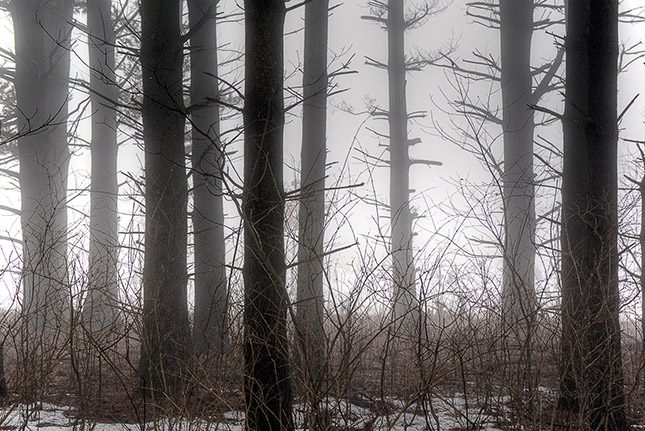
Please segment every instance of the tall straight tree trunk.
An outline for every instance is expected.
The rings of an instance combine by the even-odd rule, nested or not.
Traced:
[[[185,116],[183,110],[182,79],[183,43],[180,31],[179,0],[141,0],[142,41],[140,55],[142,65],[144,98],[142,110],[144,131],[146,189],[145,193],[146,217],[144,276],[144,330],[140,368],[146,387],[153,394],[179,395],[189,370],[191,338],[187,307],[187,185],[185,161],[184,134]]]
[[[522,400],[515,401],[525,402],[528,413],[533,414],[533,398],[531,344],[536,303],[534,282],[535,262],[535,199],[533,169],[533,153],[534,121],[533,110],[529,107],[533,102],[533,93],[531,63],[531,42],[533,30],[533,0],[500,0],[501,74],[501,83],[503,110],[504,167],[503,176],[504,233],[503,262],[502,312],[504,339],[508,350],[507,362],[504,368],[511,383],[521,388]]]
[[[327,52],[329,0],[315,0],[305,5],[305,37],[303,89],[303,137],[301,157],[301,195],[299,211],[299,231],[297,304],[297,330],[300,336],[301,351],[300,359],[302,368],[307,378],[315,382],[322,373],[325,361],[324,302],[323,283],[323,257],[325,214],[325,193],[327,94],[328,81],[327,68]]]
[[[286,329],[288,298],[285,283],[284,227],[283,152],[284,108],[283,93],[283,33],[285,14],[284,0],[245,0],[245,59],[244,154],[244,188],[243,207],[245,252],[244,257],[244,345],[245,367],[244,383],[246,404],[246,428],[251,431],[293,431],[291,390],[289,380],[289,359]]]
[[[73,0],[60,0],[45,2],[34,0],[13,0],[12,5],[16,52],[16,73],[15,86],[18,109],[19,132],[23,134],[19,140],[20,182],[22,211],[21,218],[23,241],[23,313],[26,324],[26,347],[36,356],[56,344],[69,319],[70,301],[67,262],[67,179],[69,159],[67,126],[71,31]]]
[[[228,343],[228,300],[225,252],[222,178],[221,173],[224,161],[220,139],[220,117],[218,101],[220,94],[217,78],[218,72],[216,9],[217,0],[188,0],[190,28],[199,28],[191,37],[191,85],[190,90],[192,110],[192,167],[194,204],[192,216],[194,235],[195,281],[195,301],[193,337],[197,353],[213,352],[223,353]]]
[[[618,0],[568,0],[566,15],[566,55],[567,59],[564,131],[564,158],[562,192],[563,208],[562,255],[562,356],[559,407],[579,414],[585,423],[584,428],[592,430],[626,430],[619,316],[617,232],[617,100]]]
[[[90,74],[90,93],[92,112],[91,156],[92,160],[91,184],[89,264],[89,291],[84,307],[84,323],[91,332],[103,332],[114,327],[118,318],[118,253],[119,249],[118,234],[118,217],[117,138],[116,103],[118,95],[115,77],[115,52],[114,48],[116,40],[111,12],[111,0],[88,0],[87,5],[87,16],[89,32]]]
[[[505,237],[503,254],[504,258],[503,279],[503,316],[506,324],[516,334],[524,338],[528,335],[531,317],[535,308],[534,267],[535,263],[535,210],[533,164],[533,148],[534,122],[533,111],[528,107],[532,102],[531,43],[533,28],[533,0],[500,0],[501,60],[501,84],[503,103],[504,170],[503,178]]]
[[[390,162],[390,200],[392,269],[394,302],[394,316],[398,325],[404,324],[408,331],[413,325],[416,294],[412,242],[412,219],[409,200],[409,170],[410,166],[408,134],[408,124],[406,94],[406,74],[404,40],[405,27],[404,0],[388,0],[388,60],[389,106]]]

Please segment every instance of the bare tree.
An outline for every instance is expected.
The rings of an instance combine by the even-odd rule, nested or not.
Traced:
[[[410,316],[411,310],[415,308],[416,293],[412,243],[412,218],[409,199],[409,171],[410,165],[408,131],[408,120],[406,94],[406,72],[404,38],[406,27],[404,12],[404,2],[400,0],[389,0],[387,9],[388,51],[389,124],[390,146],[390,206],[391,228],[391,249],[393,264],[393,278],[395,289],[394,317],[398,320]]]
[[[187,305],[187,185],[184,142],[185,110],[183,106],[182,82],[183,38],[180,33],[179,0],[142,0],[140,7],[142,37],[140,55],[143,77],[143,132],[145,148],[145,193],[146,215],[144,278],[144,322],[140,368],[146,387],[154,394],[180,395],[190,366],[191,342]]]
[[[289,358],[286,332],[288,297],[285,285],[283,161],[284,103],[283,96],[283,62],[284,58],[283,37],[285,13],[284,0],[245,0],[245,60],[244,153],[244,189],[243,204],[244,238],[244,345],[245,367],[244,383],[246,403],[246,428],[253,431],[293,431],[292,400],[289,378]]]
[[[567,60],[564,126],[564,159],[562,191],[562,356],[559,403],[561,409],[579,414],[585,428],[595,430],[625,430],[629,428],[625,416],[619,311],[617,228],[617,69],[618,47],[618,0],[568,0],[566,13],[566,52]]]
[[[305,39],[303,89],[303,137],[301,157],[301,192],[299,214],[298,277],[296,310],[297,308],[297,329],[301,339],[301,365],[306,375],[315,381],[322,375],[325,359],[324,304],[323,282],[324,276],[323,260],[325,213],[325,195],[327,96],[328,85],[327,52],[329,0],[315,0],[305,5]]]
[[[534,281],[535,263],[535,197],[533,171],[533,155],[534,123],[532,105],[534,105],[531,64],[531,42],[533,31],[533,0],[500,0],[499,7],[501,50],[502,123],[504,143],[504,168],[503,172],[504,204],[504,274],[502,295],[504,318],[511,327],[517,325],[526,329],[526,320],[530,320],[536,306]]]
[[[503,192],[504,226],[503,238],[500,243],[503,257],[503,275],[502,298],[504,317],[508,328],[527,334],[536,307],[535,282],[535,260],[536,252],[535,235],[536,223],[534,163],[534,144],[536,123],[535,116],[535,107],[542,97],[557,86],[557,72],[562,63],[564,50],[560,49],[552,61],[536,67],[531,63],[532,39],[536,30],[549,28],[560,21],[551,17],[552,13],[559,10],[558,6],[544,1],[526,0],[513,1],[501,0],[469,3],[469,13],[477,23],[500,31],[500,60],[475,50],[473,57],[464,62],[473,68],[450,61],[448,65],[458,76],[473,80],[488,80],[499,83],[502,95],[501,118],[496,108],[478,104],[469,99],[460,101],[455,105],[459,112],[502,127],[504,154],[501,176]],[[490,154],[484,157],[491,172],[498,172],[497,163]],[[537,8],[542,15],[538,21],[533,18]]]
[[[16,61],[15,86],[18,114],[18,119],[21,203],[22,207],[21,220],[23,240],[23,313],[27,323],[27,342],[34,353],[56,343],[61,331],[68,322],[70,305],[67,260],[67,180],[69,157],[67,128],[72,8],[73,0],[58,0],[46,2],[35,0],[14,0],[11,5],[15,33]]]
[[[193,336],[196,352],[224,352],[228,343],[228,297],[225,253],[222,172],[224,159],[222,144],[220,140],[220,115],[218,101],[220,97],[218,73],[217,28],[216,22],[217,0],[189,0],[188,5],[191,34],[190,42],[191,76],[192,170],[194,204],[192,215],[194,234],[195,280],[195,300]]]
[[[117,125],[116,116],[116,107],[118,95],[115,65],[115,46],[116,40],[111,8],[111,0],[92,0],[87,2],[88,37],[90,57],[90,92],[92,117],[91,155],[92,159],[91,184],[89,272],[89,292],[83,309],[85,325],[92,332],[102,332],[113,327],[118,317],[118,256],[119,252],[118,231]]]
[[[409,177],[410,167],[414,164],[440,165],[440,163],[427,160],[412,160],[410,156],[410,147],[421,140],[410,139],[408,133],[408,121],[415,115],[407,113],[406,74],[411,71],[419,70],[435,60],[422,55],[406,57],[405,44],[405,32],[421,25],[431,14],[435,13],[437,2],[424,2],[419,6],[413,6],[411,11],[406,10],[406,2],[402,0],[388,0],[387,3],[379,1],[369,2],[372,15],[362,17],[380,24],[388,33],[388,61],[384,63],[368,57],[367,63],[388,71],[389,106],[386,112],[378,111],[374,114],[387,117],[389,125],[389,150],[390,158],[388,162],[390,169],[389,207],[390,217],[390,252],[392,256],[393,317],[399,326],[403,324],[409,329],[414,327],[416,305],[418,303],[416,291],[412,225],[413,217],[410,207],[410,182]]]
[[[324,267],[323,263],[325,218],[325,202],[327,99],[329,81],[328,72],[328,32],[329,0],[315,0],[305,5],[305,24],[303,78],[303,103],[301,167],[301,183],[299,209],[297,297],[296,302],[296,332],[299,338],[297,357],[302,378],[303,390],[306,401],[308,428],[321,429],[324,414],[319,410],[323,394],[322,388],[326,373],[326,349],[324,321]]]

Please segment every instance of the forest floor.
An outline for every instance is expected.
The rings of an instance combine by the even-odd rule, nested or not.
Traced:
[[[73,361],[68,357],[59,357],[48,374],[47,383],[37,386],[32,398],[39,401],[31,404],[24,402],[27,393],[24,383],[32,380],[31,372],[27,378],[17,375],[15,354],[8,355],[9,389],[14,392],[0,406],[0,430],[67,431],[244,431],[244,400],[240,389],[239,364],[240,358],[234,357],[219,366],[206,366],[210,370],[219,370],[216,376],[192,382],[184,405],[179,406],[154,402],[142,396],[134,358],[138,358],[138,349],[124,349],[110,367],[103,365],[100,378],[79,360]],[[406,403],[399,397],[384,395],[380,380],[373,379],[380,374],[367,368],[341,390],[348,396],[324,398],[321,409],[327,431],[498,431],[532,429],[562,429],[562,419],[553,414],[555,391],[545,387],[536,388],[533,407],[535,422],[530,423],[515,412],[526,411],[524,394],[516,393],[513,399],[507,395],[512,388],[473,382],[446,381],[441,385],[433,386],[431,394],[410,397],[415,402]],[[645,409],[645,393],[639,390],[630,392],[630,417],[641,418]],[[305,430],[305,410],[298,387],[294,387],[297,396],[294,407],[295,430]],[[634,425],[634,429],[643,429],[644,425]],[[557,387],[557,381],[551,378],[550,382]],[[645,423],[637,418],[636,423]]]
[[[204,430],[243,431],[243,411],[228,411],[218,418],[205,419],[167,418],[138,423],[128,423],[102,422],[98,419],[80,418],[74,407],[65,407],[44,403],[30,406],[19,404],[2,411],[0,430],[29,430],[52,431],[58,430],[119,431],[135,431],[150,430],[169,431],[176,430],[181,431]],[[486,416],[478,417],[476,412],[466,417],[463,397],[456,396],[450,400],[434,400],[433,413],[427,416],[422,413],[406,412],[401,411],[390,415],[378,415],[369,409],[346,402],[338,402],[335,407],[340,413],[333,420],[328,429],[337,431],[382,430],[403,431],[448,430],[452,431],[469,430],[497,431],[503,429],[497,427],[493,418],[488,418],[493,422],[487,422]],[[302,406],[296,404],[296,430],[303,429],[303,421]]]
[[[79,397],[73,394],[69,381],[61,374],[57,384],[47,387],[51,392],[44,396],[42,402],[27,404],[19,402],[17,398],[7,400],[0,410],[0,431],[26,430],[41,431],[244,431],[243,400],[240,391],[221,392],[215,397],[194,393],[187,406],[178,410],[168,405],[155,405],[135,390],[115,390],[106,385],[104,393]],[[325,429],[329,431],[497,431],[535,429],[545,430],[564,429],[560,419],[553,415],[554,391],[539,387],[539,405],[535,406],[539,414],[539,422],[530,424],[513,414],[512,401],[508,396],[493,397],[486,395],[478,399],[470,388],[467,395],[444,388],[443,395],[436,394],[408,404],[394,398],[378,398],[357,395],[349,399],[328,398],[323,401],[322,416],[326,418]],[[294,406],[295,430],[306,430],[303,403],[297,402]],[[641,429],[645,426],[633,424],[633,429]],[[169,413],[180,411],[184,414]]]
[[[221,431],[244,431],[243,397],[239,390],[215,391],[194,389],[186,406],[180,407],[154,403],[149,399],[142,397],[136,386],[136,378],[130,375],[129,384],[110,379],[98,385],[89,383],[83,388],[76,383],[68,361],[62,361],[52,374],[50,382],[39,397],[39,402],[28,404],[22,402],[19,394],[11,395],[0,409],[0,431],[26,430],[51,431],[59,430],[80,431]],[[326,427],[329,431],[411,431],[442,430],[456,431],[467,430],[500,431],[508,428],[511,409],[504,407],[506,400],[502,399],[486,403],[464,396],[462,392],[445,390],[450,395],[429,397],[422,402],[407,404],[399,400],[365,395],[354,395],[351,400],[332,398],[324,399],[322,409],[327,420]],[[294,414],[296,430],[305,430],[305,407],[296,400]],[[176,411],[184,412],[179,416]]]

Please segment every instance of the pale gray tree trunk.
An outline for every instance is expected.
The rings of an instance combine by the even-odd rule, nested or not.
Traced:
[[[535,269],[535,205],[533,167],[533,146],[534,124],[533,111],[530,107],[532,102],[531,43],[533,28],[533,0],[500,0],[501,64],[501,82],[503,111],[504,167],[503,175],[505,236],[503,254],[504,259],[502,300],[503,304],[503,317],[507,326],[516,333],[526,337],[535,307],[534,273]]]
[[[412,229],[412,218],[409,199],[409,171],[410,167],[406,91],[406,73],[404,39],[405,27],[404,0],[388,0],[388,35],[389,129],[390,139],[390,201],[392,270],[394,302],[394,316],[398,325],[404,324],[409,330],[413,324],[416,306],[415,269],[413,258]]]
[[[299,237],[297,299],[296,303],[298,331],[300,335],[302,365],[308,376],[315,379],[322,371],[325,359],[325,336],[323,324],[324,316],[323,263],[325,213],[325,191],[327,96],[328,77],[327,70],[328,0],[315,0],[305,5],[305,37],[303,89],[303,137],[301,157],[301,194],[299,212]]]
[[[91,332],[104,332],[114,327],[118,320],[118,255],[119,251],[118,230],[117,128],[116,115],[116,106],[118,95],[115,77],[115,49],[114,45],[116,40],[111,12],[111,0],[87,0],[87,9],[90,73],[90,93],[92,112],[91,158],[92,162],[91,181],[89,267],[88,293],[83,310],[83,318],[86,328]]]
[[[301,156],[301,194],[299,210],[299,235],[296,316],[296,330],[299,340],[298,358],[303,380],[304,389],[307,405],[307,417],[309,429],[322,429],[320,405],[322,395],[318,389],[325,374],[325,364],[326,350],[324,323],[323,258],[325,218],[325,193],[327,98],[328,77],[327,70],[327,53],[329,0],[315,0],[305,5],[305,39],[303,71],[303,136]]]
[[[191,337],[187,305],[187,192],[184,137],[185,116],[183,102],[182,70],[183,58],[183,39],[180,33],[179,0],[142,0],[140,8],[142,32],[140,58],[142,67],[144,96],[142,110],[144,132],[146,189],[145,193],[146,215],[144,275],[144,316],[140,365],[140,370],[146,389],[154,396],[183,397],[191,364]]]
[[[504,368],[510,382],[519,387],[528,412],[533,413],[532,346],[536,304],[534,281],[535,261],[535,229],[536,223],[533,160],[534,116],[530,106],[533,102],[533,87],[531,65],[531,42],[533,31],[533,0],[500,0],[502,120],[504,147],[503,190],[504,227],[502,305],[503,339],[508,349]]]
[[[16,51],[16,73],[15,86],[18,109],[19,133],[24,134],[19,140],[20,180],[22,213],[21,218],[23,241],[23,298],[22,310],[26,325],[27,346],[34,354],[56,344],[69,321],[70,299],[67,262],[67,180],[69,157],[67,128],[71,25],[73,1],[67,0],[44,2],[36,0],[13,0],[12,5]]]
[[[218,101],[220,95],[218,75],[216,0],[188,0],[190,27],[197,30],[190,37],[191,83],[190,90],[191,100],[192,144],[193,212],[195,274],[194,278],[195,294],[194,322],[193,335],[196,352],[201,353],[209,352],[221,353],[226,350],[228,343],[228,298],[225,251],[222,175],[224,160],[220,138],[220,115]]]
[[[585,430],[629,430],[625,414],[625,408],[619,315],[620,307],[617,240],[618,228],[617,205],[617,70],[618,48],[618,0],[568,0],[566,15],[566,77],[565,112],[563,123],[564,139],[564,154],[562,188],[562,353],[560,368],[559,408],[575,413]]]

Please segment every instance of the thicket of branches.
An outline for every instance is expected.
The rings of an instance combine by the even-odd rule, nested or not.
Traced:
[[[477,50],[460,59],[455,40],[446,40],[440,51],[406,49],[405,39],[456,5],[422,1],[368,1],[365,19],[383,28],[388,60],[367,56],[365,64],[387,72],[387,109],[370,99],[363,113],[338,100],[351,90],[352,56],[333,52],[328,45],[330,21],[342,6],[319,0],[301,3],[249,0],[236,6],[214,0],[54,0],[7,0],[0,3],[14,29],[14,47],[0,50],[2,212],[14,223],[1,233],[5,306],[0,317],[0,394],[8,410],[23,409],[28,415],[44,402],[71,404],[84,427],[102,420],[140,423],[184,417],[196,426],[225,422],[229,411],[239,411],[246,430],[390,429],[422,424],[426,429],[478,429],[486,424],[503,429],[569,429],[624,430],[642,420],[645,383],[643,222],[645,180],[643,142],[630,130],[625,141],[641,154],[618,169],[618,126],[633,103],[617,107],[617,73],[638,65],[643,52],[638,45],[619,45],[618,22],[639,23],[643,9],[618,12],[617,0],[569,0],[567,6],[555,0],[504,0],[467,3],[465,17],[500,40],[498,51]],[[459,178],[450,200],[436,203],[431,193],[412,190],[412,167],[435,168],[442,164],[418,149],[426,140],[409,135],[426,127],[458,151],[478,160],[488,179],[477,183]],[[342,162],[330,160],[331,105],[358,121]],[[428,70],[442,71],[444,85],[421,112],[407,104],[412,78]],[[291,164],[285,152],[285,129],[293,117],[302,128],[299,163],[293,163],[294,183],[289,182]],[[294,68],[284,44],[304,30],[304,55]],[[244,24],[244,51],[221,41],[223,31]],[[537,38],[553,44],[546,59],[530,54]],[[293,33],[284,26],[295,13],[305,18]],[[378,178],[388,171],[389,191],[377,190]],[[364,128],[383,147],[362,143]],[[90,159],[87,175],[69,170]]]

